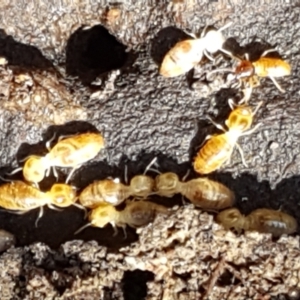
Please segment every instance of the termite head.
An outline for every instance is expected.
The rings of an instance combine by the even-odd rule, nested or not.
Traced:
[[[114,225],[117,221],[119,212],[115,209],[115,207],[109,204],[101,203],[94,209],[90,212],[89,217],[89,222],[90,220],[92,226],[102,228],[106,226],[106,225],[110,223]]]
[[[23,168],[23,175],[26,181],[37,183],[43,180],[45,176],[45,170],[46,172],[45,166],[43,162],[43,157],[35,156],[30,156],[26,161]]]
[[[178,175],[172,172],[168,172],[163,174],[158,175],[155,179],[155,184],[156,190],[158,195],[166,197],[170,197],[177,193],[177,188],[179,181]]]
[[[234,208],[230,208],[219,213],[216,218],[217,223],[221,224],[225,229],[234,229],[239,230],[243,229],[243,220],[244,218],[238,209]]]
[[[207,51],[211,53],[215,53],[221,49],[226,39],[225,38],[221,31],[213,29],[209,31],[208,31],[205,36],[204,38],[205,40],[205,47]]]
[[[54,184],[51,188],[50,192],[48,192],[50,195],[52,200],[51,203],[59,207],[67,207],[75,203],[76,199],[76,192],[75,188],[69,185],[65,184]]]
[[[136,197],[146,197],[153,191],[154,185],[154,181],[151,177],[144,175],[137,175],[132,178],[130,182],[130,186]]]
[[[243,78],[250,77],[254,75],[254,71],[255,71],[253,64],[252,65],[251,61],[246,60],[242,60],[237,66],[235,69],[235,74],[237,79]]]
[[[246,105],[240,105],[233,109],[225,123],[228,128],[233,130],[237,130],[241,132],[243,132],[247,130],[251,127],[253,120],[253,113],[252,108]]]

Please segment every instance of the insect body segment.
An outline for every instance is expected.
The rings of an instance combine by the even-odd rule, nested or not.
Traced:
[[[7,209],[11,210],[22,211],[28,211],[45,205],[49,205],[53,204],[60,207],[63,207],[71,205],[76,201],[76,194],[72,187],[65,184],[54,184],[51,189],[51,190],[47,192],[43,192],[23,182],[19,181],[7,183],[0,186],[0,206]]]
[[[297,229],[297,221],[291,216],[287,214],[280,211],[273,210],[267,209],[257,209],[248,215],[249,226],[249,230],[256,230],[260,232],[265,232],[270,233],[274,236],[279,236],[283,234],[290,234],[294,233]]]
[[[177,43],[166,55],[163,61],[159,71],[162,76],[167,77],[175,77],[183,74],[189,71],[197,65],[201,60],[203,56],[204,47],[202,40],[198,39],[189,39]]]
[[[71,176],[75,169],[79,167],[84,163],[91,159],[93,159],[104,146],[104,140],[100,134],[92,133],[84,133],[86,134],[81,134],[61,140],[51,149],[49,149],[49,153],[43,157],[35,156],[31,156],[27,159],[23,168],[23,173],[24,177],[27,181],[37,183],[43,180],[46,172],[50,170],[51,167],[69,167],[73,169],[69,175],[67,181]]]
[[[158,175],[155,179],[156,185],[157,194],[161,196],[170,197],[177,193],[180,193],[193,203],[195,206],[200,207],[206,209],[221,209],[226,208],[233,205],[235,198],[234,193],[222,184],[211,180],[207,178],[198,178],[190,180],[186,182],[181,182],[178,177],[175,173],[168,172],[163,174]]]
[[[170,214],[167,208],[163,206],[150,202],[146,201],[136,201],[127,203],[127,204],[124,210],[118,211],[113,205],[105,203],[100,204],[90,212],[89,217],[90,223],[86,225],[77,231],[77,233],[79,232],[88,226],[103,228],[110,223],[113,227],[117,227],[116,226],[125,228],[126,224],[134,228],[144,226],[152,222],[158,213],[165,214]]]
[[[276,51],[273,49],[265,51],[259,59],[253,62],[250,61],[248,55],[246,55],[246,60],[241,60],[237,66],[234,72],[237,78],[243,81],[247,84],[252,88],[259,85],[259,81],[258,77],[269,77],[273,82],[278,89],[282,92],[284,91],[275,79],[275,77],[280,77],[287,76],[291,74],[291,67],[289,63],[279,58],[267,57],[264,56],[270,52]]]
[[[276,237],[280,236],[283,234],[290,234],[294,233],[297,229],[297,221],[291,216],[282,212],[274,210],[268,209],[258,209],[254,211],[247,216],[242,215],[237,208],[231,208],[233,209],[228,209],[219,213],[216,219],[225,229],[234,229],[239,232],[243,230],[248,231],[257,231],[263,233],[270,233]]]
[[[207,174],[212,172],[220,168],[223,164],[229,160],[231,156],[235,146],[237,146],[242,158],[244,164],[246,165],[241,148],[237,143],[238,138],[244,135],[250,134],[257,129],[260,124],[250,130],[248,129],[252,126],[253,118],[261,104],[261,102],[257,107],[253,113],[252,109],[246,105],[240,105],[233,109],[225,123],[228,128],[227,132],[220,124],[214,124],[219,128],[225,132],[225,133],[215,135],[211,137],[208,137],[208,139],[200,150],[195,158],[194,165],[195,171],[201,174]]]
[[[212,59],[209,53],[215,53],[220,50],[226,52],[222,47],[225,41],[225,38],[221,32],[223,30],[231,25],[231,23],[226,25],[218,30],[211,30],[206,33],[204,30],[200,38],[189,39],[178,42],[165,56],[161,65],[159,73],[165,77],[175,77],[183,74],[189,71],[197,65],[201,60],[204,54],[210,59]]]
[[[131,196],[139,198],[145,198],[152,192],[154,184],[154,180],[150,177],[145,175],[137,175],[130,180],[130,185],[125,185],[118,180],[113,180],[107,179],[95,182],[91,184],[82,191],[79,197],[79,200],[82,205],[89,208],[93,208],[97,207],[101,203],[107,203],[111,204],[115,206],[118,205]]]
[[[155,218],[158,213],[168,215],[170,214],[169,210],[165,207],[148,201],[134,201],[128,203],[125,208],[120,214],[119,221],[120,224],[127,224],[131,227],[135,228],[145,226],[150,223],[154,221]]]

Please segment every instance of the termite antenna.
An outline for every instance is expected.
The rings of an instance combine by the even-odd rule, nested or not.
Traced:
[[[69,181],[73,175],[76,170],[82,166],[80,165],[77,166],[73,168],[72,169],[70,173],[68,175],[65,182],[67,185]]]
[[[88,227],[92,226],[92,222],[91,222],[89,223],[88,223],[78,229],[74,234],[75,235],[76,235]]]
[[[61,209],[56,207],[51,204],[46,205],[50,208],[50,209],[55,210],[60,212],[64,210]]]
[[[217,30],[219,31],[223,31],[229,27],[232,26],[233,22],[234,21],[230,21],[230,22],[226,24]]]
[[[157,160],[157,157],[153,158],[152,160],[145,169],[143,173],[144,176],[147,172],[148,171],[153,169],[150,168],[154,165],[158,165],[156,164]]]
[[[232,111],[233,109],[234,111],[234,109],[237,105],[235,103],[233,99],[229,98],[228,100],[228,104]]]
[[[128,184],[128,168],[126,163],[124,170],[124,178],[125,184]]]
[[[48,151],[50,152],[51,150],[50,144],[55,140],[56,136],[56,132],[54,132],[54,133],[50,140],[47,141],[45,145]]]
[[[191,170],[189,168],[184,176],[183,175],[182,181],[185,182],[185,181],[190,174]]]
[[[86,219],[87,215],[87,209],[83,206],[77,203],[73,203],[72,205],[84,211],[84,219]]]
[[[220,68],[215,70],[214,70],[207,73],[206,76],[208,78],[213,74],[218,73],[222,73],[222,72],[226,73],[226,72],[230,73],[234,73],[234,70],[229,68]]]

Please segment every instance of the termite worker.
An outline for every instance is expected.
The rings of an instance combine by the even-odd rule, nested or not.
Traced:
[[[274,237],[278,237],[284,234],[290,234],[294,233],[297,229],[297,223],[296,219],[289,215],[280,211],[269,209],[264,208],[255,210],[247,216],[242,215],[238,209],[232,208],[233,209],[228,209],[221,212],[217,215],[216,220],[219,223],[226,229],[233,229],[238,232],[245,231],[257,231],[263,233],[271,233]]]
[[[223,209],[232,206],[235,200],[234,194],[232,191],[222,184],[214,181],[207,178],[198,178],[190,180],[186,182],[180,181],[176,173],[169,172],[158,175],[155,180],[156,193],[161,196],[168,197],[173,197],[175,193],[180,193],[189,200],[196,206],[205,209]]]
[[[218,30],[211,30],[206,33],[206,27],[203,31],[200,38],[196,38],[184,40],[179,42],[172,48],[168,51],[164,58],[159,71],[160,74],[165,77],[175,77],[183,74],[189,71],[197,65],[201,60],[204,53],[208,58],[213,60],[209,54],[210,53],[215,53],[218,51],[228,52],[222,48],[225,41],[225,37],[223,36],[222,31],[229,27],[233,23],[229,23]]]
[[[109,204],[103,203],[99,205],[91,211],[89,215],[89,219],[90,223],[86,224],[75,233],[75,235],[87,227],[90,226],[101,228],[105,227],[109,222],[116,230],[116,226],[121,227],[125,229],[126,225],[135,228],[145,226],[153,221],[158,213],[169,215],[170,214],[169,210],[165,207],[148,201],[133,201],[127,203],[125,209],[119,212],[113,205]],[[124,229],[125,235],[126,233]]]
[[[281,236],[283,234],[290,234],[294,233],[297,229],[297,223],[296,219],[289,215],[283,212],[276,210],[261,208],[263,209],[258,209],[254,211],[247,216],[249,230],[255,230],[259,232],[271,233],[275,237]]]
[[[230,159],[235,146],[237,147],[241,155],[242,160],[245,166],[247,166],[246,162],[245,162],[242,150],[237,143],[238,138],[252,133],[262,124],[258,124],[250,130],[254,116],[262,103],[261,101],[253,112],[249,105],[239,105],[234,107],[233,101],[229,100],[229,104],[232,110],[228,118],[225,123],[228,129],[227,131],[222,125],[216,123],[211,120],[216,127],[225,133],[209,136],[205,139],[207,140],[197,154],[194,161],[194,169],[197,173],[204,174],[210,173],[220,168],[224,163]]]
[[[251,61],[247,52],[245,55],[245,59],[240,58],[233,55],[229,52],[227,54],[234,58],[240,61],[234,69],[218,69],[213,71],[208,74],[225,71],[235,74],[233,79],[238,79],[239,81],[238,87],[242,86],[243,82],[245,84],[248,96],[245,99],[245,101],[249,101],[252,89],[260,85],[260,81],[259,78],[269,77],[277,88],[283,93],[285,91],[279,84],[275,78],[287,76],[291,75],[291,68],[290,64],[286,61],[280,58],[274,57],[265,56],[271,52],[276,52],[276,49],[268,49],[262,53],[259,59],[255,61]]]
[[[13,211],[20,212],[24,213],[36,208],[41,208],[40,214],[37,220],[42,216],[43,212],[42,207],[46,205],[53,209],[55,208],[52,205],[59,207],[67,207],[71,205],[77,206],[76,201],[76,191],[72,186],[65,184],[57,183],[59,184],[54,184],[48,192],[43,192],[34,187],[27,184],[21,181],[15,181],[13,182],[6,183],[0,186],[0,206],[6,209]]]
[[[44,156],[29,156],[26,161],[23,168],[23,175],[26,181],[31,182],[36,184],[44,179],[46,171],[49,172],[52,166],[56,175],[55,167],[67,167],[72,169],[67,178],[66,183],[69,181],[74,171],[84,163],[94,158],[104,146],[104,140],[101,134],[95,133],[85,133],[60,140],[51,150],[50,145],[50,140],[46,145],[49,151],[49,153]],[[17,168],[13,173],[20,171]]]
[[[84,207],[93,208],[97,207],[100,203],[108,203],[117,206],[131,196],[138,198],[145,198],[152,193],[154,185],[154,181],[151,177],[144,175],[135,175],[131,180],[129,185],[126,185],[120,182],[119,179],[108,179],[96,181],[88,186],[80,193],[79,197],[79,201]]]
[[[289,76],[291,73],[291,67],[289,63],[279,58],[267,57],[266,56],[268,53],[276,51],[275,49],[269,49],[264,52],[258,60],[251,62],[248,54],[245,55],[246,59],[241,61],[237,66],[234,71],[236,78],[249,84],[251,89],[255,87],[260,85],[258,77],[268,77],[272,80],[274,84],[281,92],[285,92],[278,83],[275,78],[278,77]]]

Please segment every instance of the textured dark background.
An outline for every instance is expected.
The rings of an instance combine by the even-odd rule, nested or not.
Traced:
[[[299,174],[300,162],[298,137],[300,133],[299,88],[298,79],[300,8],[297,1],[289,3],[265,1],[176,1],[141,1],[137,4],[120,3],[114,4],[91,1],[44,1],[17,2],[1,0],[0,21],[0,56],[7,59],[8,65],[1,68],[1,93],[0,127],[2,176],[19,165],[17,161],[33,153],[45,153],[44,143],[51,138],[55,132],[62,135],[98,129],[105,137],[107,146],[97,159],[78,170],[71,182],[81,190],[95,179],[102,179],[110,176],[124,178],[124,169],[127,164],[129,177],[141,173],[150,161],[157,156],[160,171],[175,171],[182,177],[191,166],[192,159],[205,136],[216,131],[206,119],[207,114],[222,123],[229,112],[227,102],[229,97],[239,100],[240,94],[226,84],[225,75],[216,76],[211,80],[206,80],[205,73],[216,67],[210,62],[203,62],[194,72],[168,80],[158,75],[158,66],[167,50],[179,40],[187,37],[183,31],[200,32],[206,24],[220,27],[232,20],[233,25],[223,33],[229,38],[225,46],[236,54],[249,53],[254,60],[265,48],[273,47],[292,65],[292,75],[278,80],[287,93],[281,94],[269,79],[262,79],[260,87],[254,91],[250,104],[254,106],[262,99],[263,105],[254,120],[263,124],[254,134],[239,139],[249,167],[245,169],[236,150],[230,164],[210,176],[224,183],[236,193],[238,206],[244,214],[256,208],[263,207],[279,208],[299,219]],[[0,227],[14,233],[19,247],[23,247],[35,242],[42,242],[57,250],[61,244],[74,239],[73,233],[85,223],[82,212],[76,208],[69,208],[59,212],[47,209],[37,228],[33,225],[39,212],[33,211],[21,216],[0,211]],[[96,240],[99,244],[115,250],[136,240],[137,236],[133,230],[128,230],[128,237],[125,241],[121,232],[114,238],[111,227],[102,230],[89,228],[75,237],[85,241]],[[31,76],[49,97],[42,95],[44,103],[39,105],[32,102],[33,96],[39,92],[38,88],[19,87],[17,77],[21,74]],[[10,293],[16,297],[33,297],[26,285],[18,284],[18,288]],[[231,67],[235,62],[221,56],[217,60],[217,67]],[[31,95],[30,104],[16,104],[20,99],[24,99],[24,93]],[[41,186],[45,190],[55,181],[51,175]],[[170,206],[181,201],[173,200],[155,199]],[[18,248],[24,259],[30,248]],[[143,298],[143,291],[132,291],[137,295],[135,299]],[[60,180],[64,180],[67,174],[61,169]],[[149,280],[145,277],[135,276],[144,282]],[[54,111],[57,117],[53,122],[51,115]],[[14,258],[8,255],[3,262]],[[120,13],[117,17],[113,18],[113,13]]]

